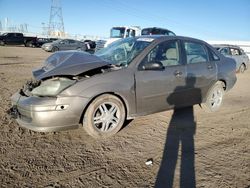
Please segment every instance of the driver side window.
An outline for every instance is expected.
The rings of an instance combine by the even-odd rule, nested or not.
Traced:
[[[178,42],[176,41],[164,41],[158,45],[152,50],[149,53],[145,58],[143,61],[143,65],[144,64],[148,62],[160,62],[162,63],[164,67],[171,66],[179,65],[180,64],[179,53]]]

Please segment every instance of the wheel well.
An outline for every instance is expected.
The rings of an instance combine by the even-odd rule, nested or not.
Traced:
[[[219,81],[218,79],[218,81],[223,83],[223,87],[224,91],[226,91],[227,85],[225,80],[220,79]]]
[[[244,66],[244,68],[246,68],[246,66],[245,62],[243,62],[240,64]]]
[[[97,95],[90,100],[84,109],[81,115],[79,122],[80,123],[82,124],[83,123],[82,121],[85,113],[89,106],[92,102],[94,100],[98,97],[102,95],[107,94],[113,95],[119,98],[122,102],[124,106],[125,112],[125,117],[127,120],[127,106],[123,98],[119,95],[113,92],[104,92],[106,93],[102,93]]]

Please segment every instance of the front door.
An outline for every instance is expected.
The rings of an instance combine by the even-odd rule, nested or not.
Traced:
[[[165,41],[157,45],[148,53],[140,64],[138,70],[135,74],[136,84],[136,90],[137,112],[139,114],[144,114],[151,113],[164,110],[173,107],[177,107],[181,105],[185,100],[185,96],[182,95],[186,88],[185,77],[186,79],[186,69],[182,59],[180,55],[180,48],[179,41],[175,40],[170,41]],[[165,68],[161,70],[144,70],[142,66],[150,62],[161,62]]]

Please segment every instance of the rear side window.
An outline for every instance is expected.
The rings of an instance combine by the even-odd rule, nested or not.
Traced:
[[[235,48],[230,48],[230,51],[233,56],[236,56],[241,55],[241,51],[239,49]]]
[[[171,31],[167,34],[170,36],[177,36],[172,32]]]
[[[205,48],[203,44],[192,42],[184,42],[184,45],[186,53],[187,64],[199,63],[203,62],[207,62],[208,60],[208,56]]]
[[[240,49],[241,54],[244,55],[245,55],[245,54],[244,50]]]
[[[16,37],[17,37],[21,38],[22,36],[22,34],[18,33],[17,32]]]
[[[69,44],[69,41],[67,40],[63,40],[59,43],[65,44]]]

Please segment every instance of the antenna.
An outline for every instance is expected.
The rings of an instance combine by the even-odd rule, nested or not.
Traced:
[[[49,35],[60,36],[64,36],[65,32],[64,31],[64,25],[62,13],[62,9],[60,4],[60,0],[52,0],[52,3],[50,12],[50,16],[48,32]]]

